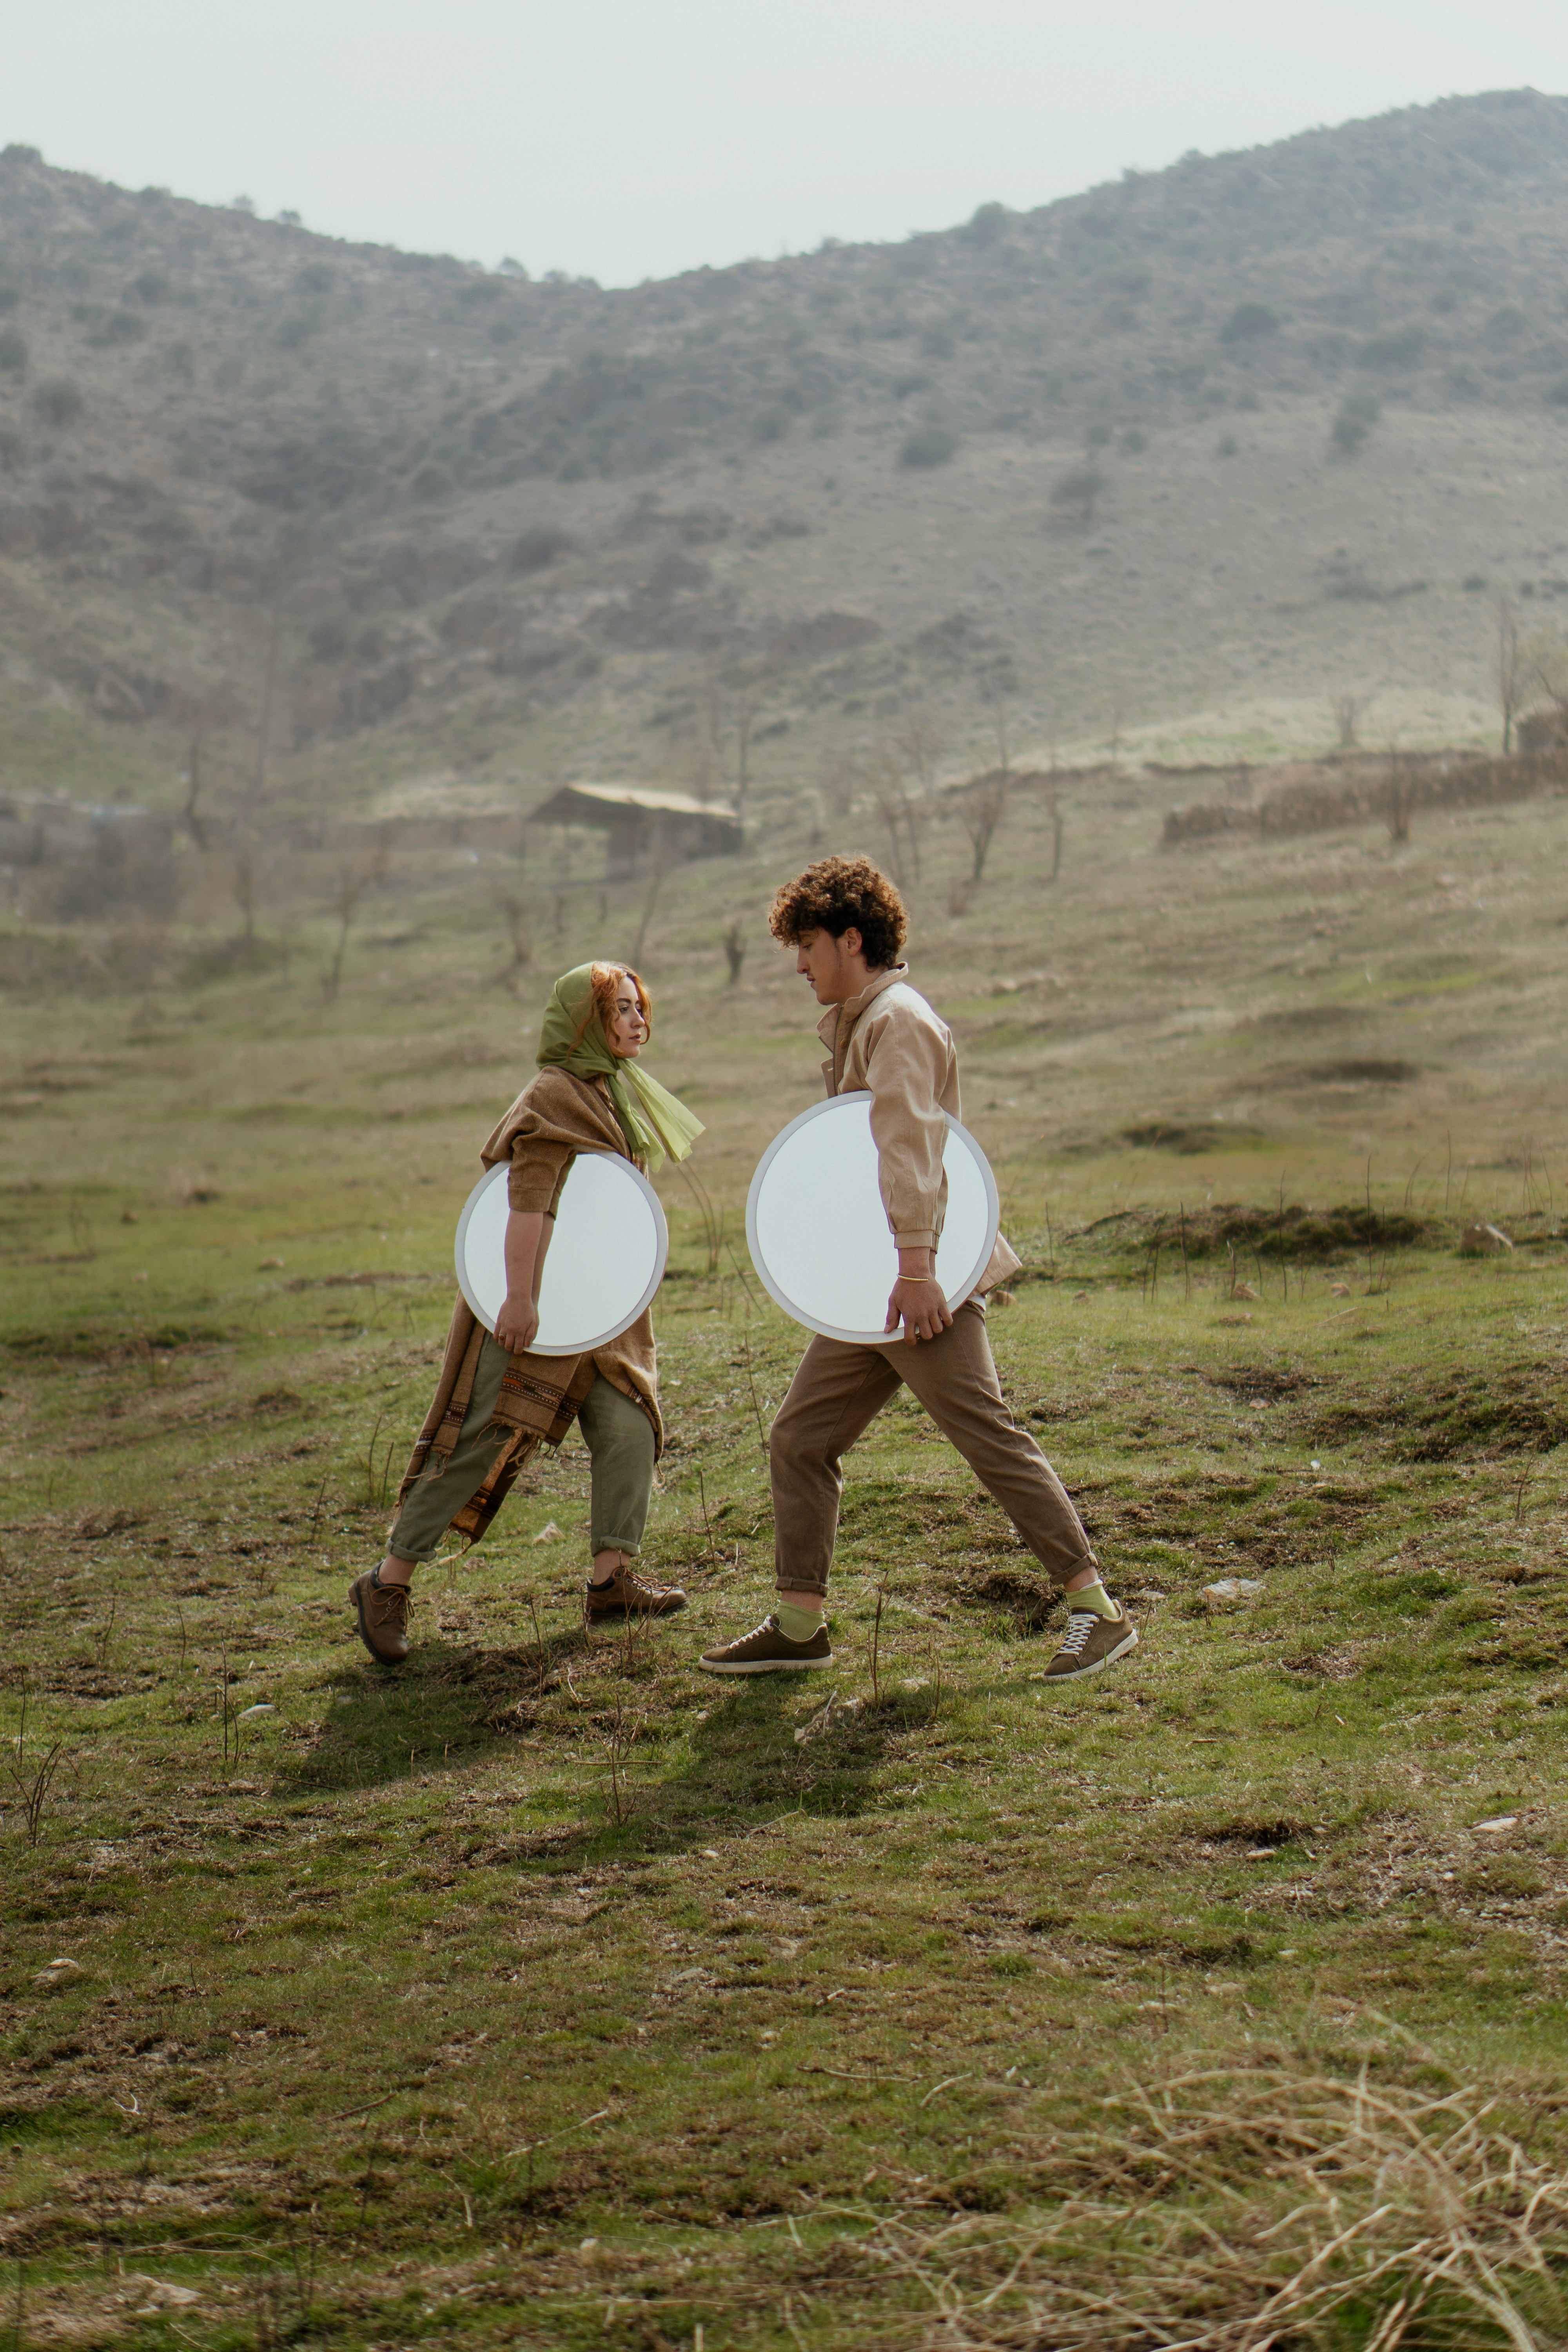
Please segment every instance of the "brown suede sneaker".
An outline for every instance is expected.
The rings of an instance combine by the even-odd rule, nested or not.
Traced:
[[[373,1656],[383,1664],[399,1664],[406,1659],[409,1646],[406,1633],[410,1591],[406,1584],[379,1581],[378,1568],[363,1572],[350,1586],[348,1596],[355,1610],[359,1634]]]
[[[1061,1643],[1042,1678],[1048,1685],[1095,1674],[1129,1653],[1137,1644],[1138,1636],[1121,1604],[1117,1618],[1109,1621],[1089,1611],[1072,1612]]]
[[[752,1675],[780,1671],[800,1671],[833,1665],[835,1661],[825,1620],[806,1643],[792,1642],[781,1630],[777,1617],[771,1613],[752,1633],[700,1656],[700,1669],[716,1675]]]
[[[660,1585],[639,1577],[632,1567],[623,1565],[606,1583],[600,1587],[590,1582],[585,1589],[585,1620],[589,1626],[607,1619],[659,1617],[676,1613],[688,1605],[684,1590]]]

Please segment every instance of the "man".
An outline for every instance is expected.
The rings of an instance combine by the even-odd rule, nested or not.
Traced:
[[[899,958],[908,923],[895,888],[868,861],[826,857],[778,892],[769,919],[773,936],[796,950],[796,968],[826,1012],[817,1029],[830,1057],[823,1066],[828,1094],[869,1089],[881,1194],[900,1266],[888,1305],[886,1339],[868,1346],[814,1337],[771,1430],[770,1449],[779,1606],[754,1633],[701,1656],[702,1669],[720,1675],[810,1670],[834,1662],[824,1612],[842,1486],[840,1458],[904,1381],[1001,1507],[1070,1605],[1067,1629],[1045,1678],[1057,1684],[1093,1674],[1131,1651],[1138,1637],[1121,1607],[1106,1593],[1093,1550],[1066,1490],[1031,1437],[1016,1423],[1001,1391],[986,1334],[984,1297],[1021,1262],[1000,1237],[975,1294],[952,1312],[934,1275],[945,1203],[945,1113],[961,1116],[956,1055],[950,1031],[912,986]]]

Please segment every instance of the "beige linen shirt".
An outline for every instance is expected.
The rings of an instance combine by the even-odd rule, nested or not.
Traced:
[[[828,1010],[817,1029],[830,1057],[821,1066],[829,1096],[865,1089],[871,1093],[870,1126],[878,1150],[880,1191],[890,1230],[898,1247],[936,1247],[944,1220],[948,1188],[942,1164],[947,1132],[944,1113],[962,1118],[957,1055],[951,1032],[924,998],[908,983],[908,965],[899,964],[876,974],[859,995]],[[1005,1280],[1022,1263],[1001,1236],[976,1287],[982,1293]]]

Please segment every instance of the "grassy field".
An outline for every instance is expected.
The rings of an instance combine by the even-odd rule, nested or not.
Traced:
[[[36,2345],[701,2347],[1568,2344],[1563,1968],[1568,1928],[1565,1271],[1561,802],[1432,822],[1403,850],[1365,833],[1163,861],[1155,801],[1127,787],[1070,811],[1063,878],[1048,887],[1049,826],[1019,806],[966,913],[952,913],[964,845],[933,827],[914,900],[914,971],[960,1034],[969,1118],[994,1156],[1027,1275],[992,1328],[1007,1389],[1076,1492],[1142,1644],[1111,1676],[1049,1696],[1039,1682],[1059,1620],[1008,1526],[915,1411],[894,1405],[850,1460],[827,1688],[712,1686],[694,1657],[767,1605],[771,1538],[761,1435],[801,1343],[746,1278],[739,1210],[757,1149],[817,1087],[812,1007],[762,937],[766,889],[805,847],[782,806],[750,859],[671,877],[647,961],[661,1019],[650,1064],[710,1121],[697,1166],[728,1223],[712,1254],[692,1196],[666,1175],[675,1254],[658,1312],[669,1437],[647,1558],[692,1593],[687,1616],[631,1640],[581,1630],[586,1457],[571,1443],[475,1553],[424,1578],[407,1670],[379,1673],[353,1639],[343,1588],[375,1551],[447,1325],[451,1232],[484,1133],[527,1072],[533,1016],[554,970],[631,936],[641,896],[566,916],[514,1000],[494,986],[501,934],[470,868],[397,880],[324,1001],[325,941],[300,925],[287,966],[121,987],[122,943],[102,940],[96,992],[13,997],[4,1056],[5,1853],[3,2336]],[[758,934],[740,987],[724,987],[719,938],[737,901]],[[1458,1254],[1475,1215],[1507,1228],[1510,1253]]]

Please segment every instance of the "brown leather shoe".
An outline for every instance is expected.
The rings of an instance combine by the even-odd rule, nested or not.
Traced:
[[[596,1585],[590,1581],[585,1590],[585,1620],[590,1626],[602,1621],[627,1617],[659,1617],[676,1613],[687,1606],[687,1595],[682,1589],[660,1585],[642,1578],[628,1565],[623,1565],[605,1585]]]
[[[698,1662],[700,1670],[716,1675],[753,1675],[784,1671],[805,1671],[834,1665],[835,1660],[826,1622],[821,1623],[807,1643],[792,1642],[782,1631],[776,1615],[771,1614],[750,1634],[701,1655]]]
[[[390,1665],[405,1662],[409,1647],[406,1632],[410,1593],[407,1584],[380,1581],[378,1568],[364,1571],[350,1585],[348,1596],[355,1609],[358,1633],[369,1652],[380,1663]]]

